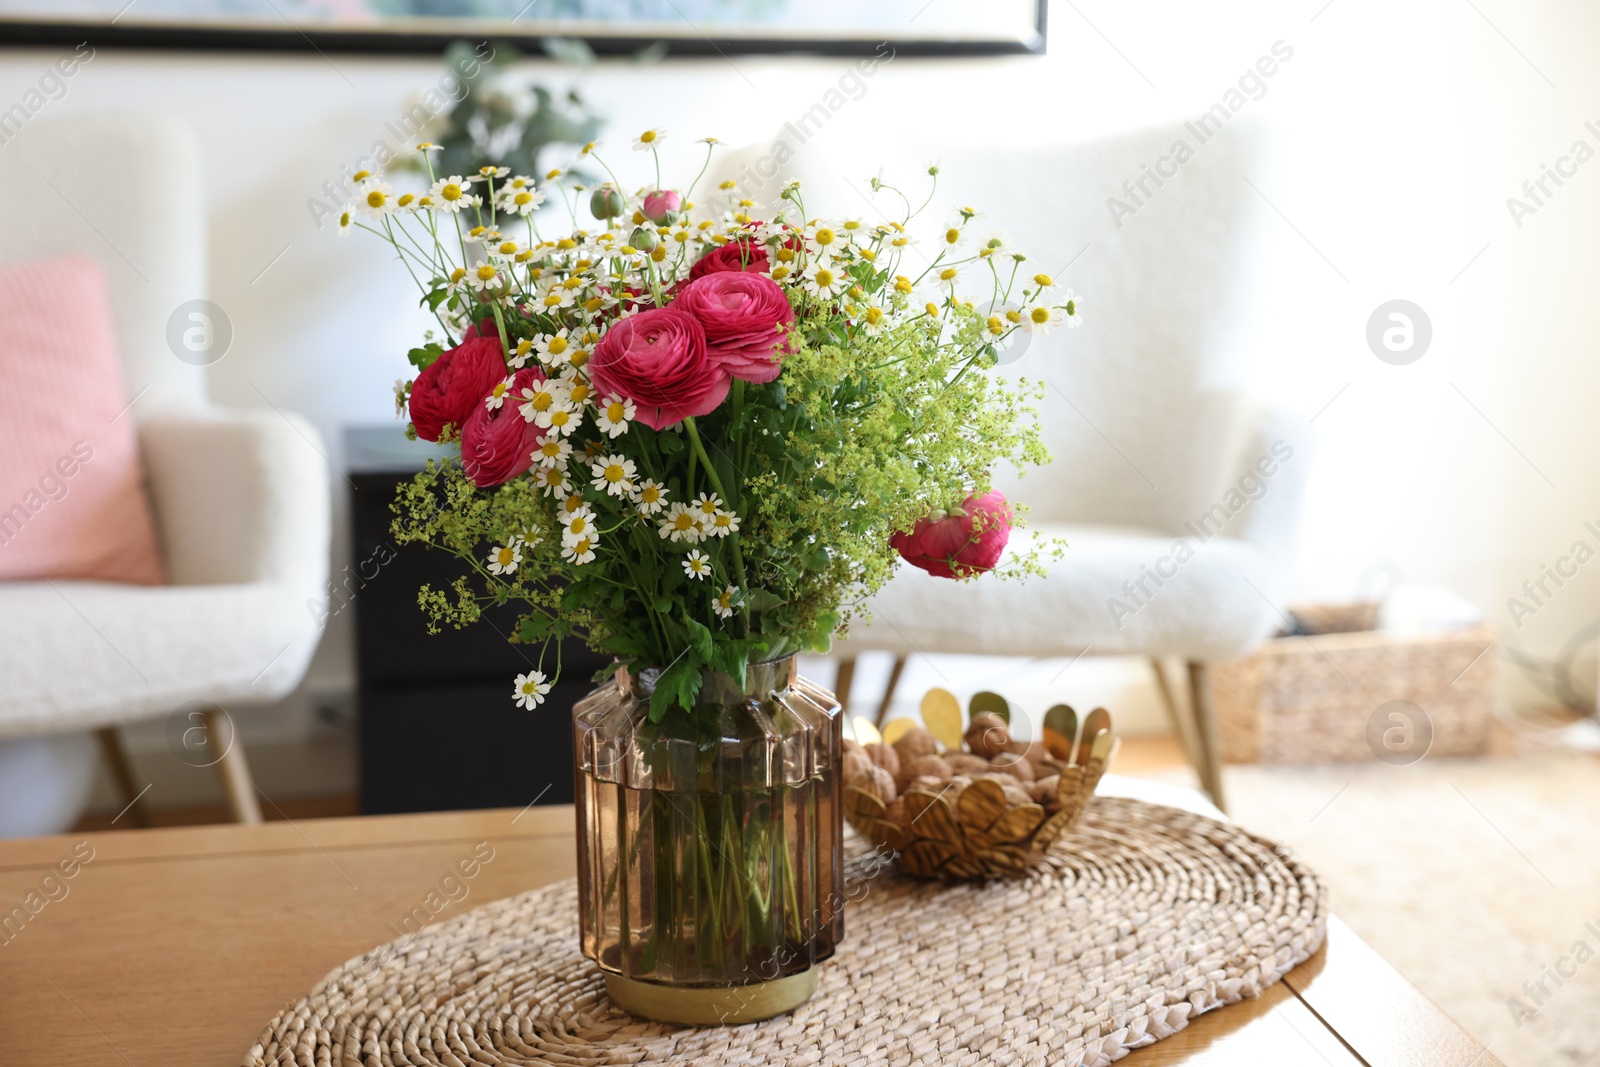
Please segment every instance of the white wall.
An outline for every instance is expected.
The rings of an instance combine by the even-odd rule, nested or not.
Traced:
[[[950,61],[893,60],[829,124],[821,139],[870,161],[877,152],[935,157],[951,135],[1000,142],[1075,140],[1134,125],[1181,122],[1210,106],[1279,39],[1295,51],[1248,110],[1270,126],[1275,151],[1252,181],[1277,212],[1263,232],[1250,352],[1262,393],[1318,416],[1323,439],[1297,584],[1304,595],[1349,596],[1379,567],[1455,586],[1507,625],[1506,598],[1582,536],[1583,519],[1600,519],[1600,460],[1591,405],[1600,387],[1589,327],[1600,270],[1592,237],[1600,210],[1600,160],[1588,164],[1519,229],[1504,201],[1579,137],[1600,148],[1582,122],[1600,117],[1592,41],[1600,40],[1600,10],[1577,2],[1378,2],[1197,4],[1051,3],[1048,57]],[[424,327],[407,278],[376,241],[316,229],[305,202],[367,150],[411,93],[438,80],[432,59],[101,52],[35,120],[80,109],[138,108],[178,113],[200,134],[207,174],[212,294],[234,320],[234,349],[211,371],[214,397],[226,403],[300,410],[322,429],[337,467],[343,424],[391,418],[390,383],[406,371],[403,354]],[[639,164],[624,144],[645,125],[665,125],[678,159],[705,133],[735,144],[766,137],[838,81],[845,60],[734,57],[647,67],[608,65],[581,75],[581,87],[610,117],[611,156]],[[1435,339],[1427,356],[1405,368],[1379,363],[1363,342],[1366,319],[1376,305],[1395,296],[1419,302],[1432,318]],[[1587,568],[1515,635],[1545,653],[1600,610],[1600,563]],[[0,110],[19,100],[62,49],[0,50]],[[350,683],[348,614],[338,619],[312,672],[315,685],[336,690]],[[537,76],[564,83],[572,74],[541,62]],[[1075,280],[1092,314],[1093,274]],[[1004,150],[995,153],[995,181],[1005,181]],[[54,210],[51,205],[5,205],[3,210]]]

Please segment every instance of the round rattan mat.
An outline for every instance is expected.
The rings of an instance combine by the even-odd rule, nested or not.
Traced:
[[[1098,797],[1074,830],[1055,844],[1041,867],[1014,881],[947,885],[896,875],[854,834],[848,840],[846,938],[833,960],[822,965],[816,997],[790,1015],[738,1027],[683,1029],[636,1020],[611,1007],[597,968],[578,951],[575,883],[569,880],[488,904],[343,964],[269,1024],[243,1062],[248,1066],[373,1067],[667,1063],[742,1067],[759,1064],[978,1064],[1000,1059],[1017,1064],[1102,1065],[1171,1034],[1198,1014],[1257,994],[1315,951],[1325,933],[1326,894],[1315,875],[1274,844],[1205,817],[1131,800]]]

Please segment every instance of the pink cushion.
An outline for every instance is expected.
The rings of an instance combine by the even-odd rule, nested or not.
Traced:
[[[166,581],[139,458],[134,414],[129,411],[104,274],[94,259],[76,255],[46,261],[0,265],[0,580],[56,578],[158,584]]]

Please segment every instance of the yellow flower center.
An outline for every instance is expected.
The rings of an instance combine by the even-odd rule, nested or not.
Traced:
[[[1053,278],[1047,274],[1041,273],[1034,276],[1033,281],[1040,286],[1049,286],[1053,284]]]
[[[960,238],[960,233],[959,229],[952,227],[945,232],[945,239],[948,244],[956,244]]]
[[[561,453],[560,443],[552,440],[546,440],[540,447],[540,451],[544,456],[552,458],[558,457]]]
[[[524,190],[515,194],[513,201],[518,206],[524,206],[530,203],[533,199],[532,194]]]
[[[790,274],[790,269],[786,266],[780,265],[773,268],[771,272],[771,277],[776,281],[780,281],[785,278]]]
[[[367,194],[366,201],[368,206],[375,209],[383,207],[387,199],[386,195],[380,190],[372,190]]]
[[[622,481],[625,476],[625,472],[622,466],[618,464],[610,464],[605,468],[604,475],[605,480],[614,484]]]
[[[565,426],[570,420],[570,413],[564,410],[557,410],[550,413],[551,422],[553,427]]]
[[[814,235],[814,239],[817,244],[825,247],[834,243],[836,236],[833,230],[826,228],[819,228]]]
[[[640,137],[640,141],[646,144],[654,143],[658,136],[655,130],[646,130]]]
[[[946,268],[940,273],[939,277],[942,282],[946,282],[954,280],[957,276],[958,272],[956,268]]]
[[[481,281],[488,282],[495,279],[497,272],[495,267],[488,264],[480,265],[476,270],[476,276]]]
[[[453,202],[461,199],[464,196],[462,187],[456,183],[447,183],[441,188],[440,195],[442,199]]]
[[[986,322],[986,328],[991,334],[998,335],[1004,332],[1005,325],[1003,320],[998,316],[989,316]]]
[[[513,558],[513,550],[508,547],[500,547],[497,552],[497,558],[498,562],[502,567],[511,565]]]
[[[578,243],[570,238],[562,238],[556,242],[557,249],[564,251],[575,249]]]
[[[614,423],[619,423],[623,421],[625,413],[625,404],[620,401],[613,401],[606,406],[605,413],[608,419]]]
[[[1048,309],[1044,307],[1038,307],[1033,309],[1029,314],[1031,321],[1036,324],[1042,324],[1047,323],[1050,317],[1050,313]]]
[[[553,403],[554,397],[549,391],[541,390],[532,397],[529,402],[531,407],[537,411],[547,411]]]
[[[835,274],[830,270],[824,268],[817,271],[815,277],[816,284],[821,288],[827,288],[832,287],[835,283]]]
[[[642,503],[654,503],[658,501],[660,497],[659,490],[654,486],[647,486],[641,491],[640,498]]]
[[[547,350],[551,355],[558,355],[566,351],[568,343],[565,337],[555,336],[548,341]]]
[[[413,194],[407,193],[401,196],[397,202],[398,206],[405,207],[411,204],[415,198]]]
[[[869,324],[876,325],[882,322],[884,316],[882,310],[876,307],[871,307],[866,311],[865,319]]]
[[[504,255],[510,255],[517,250],[517,244],[513,241],[504,241],[498,247],[498,251]]]
[[[571,386],[569,392],[570,399],[575,403],[581,403],[589,397],[592,388],[587,384],[582,382],[574,382]]]
[[[591,551],[592,544],[591,539],[587,537],[583,537],[574,542],[573,547],[574,554],[579,555],[586,554]]]
[[[560,294],[555,292],[550,292],[543,299],[544,305],[548,307],[560,307],[562,299]]]
[[[677,531],[687,531],[693,529],[695,525],[695,521],[692,515],[686,512],[683,512],[674,517],[674,526]]]
[[[363,169],[355,172],[352,176],[352,181],[359,182],[371,176],[371,172],[367,170]]]
[[[568,528],[569,532],[576,534],[581,534],[587,527],[587,517],[579,515],[574,517],[569,521]]]

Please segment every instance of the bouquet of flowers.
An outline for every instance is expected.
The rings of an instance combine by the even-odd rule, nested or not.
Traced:
[[[356,209],[340,221],[386,238],[418,283],[441,331],[409,354],[417,376],[396,383],[396,405],[421,439],[459,445],[460,463],[431,464],[396,501],[398,540],[436,545],[470,563],[474,576],[420,593],[431,626],[471,624],[486,606],[513,602],[526,609],[514,639],[545,645],[574,633],[633,669],[658,668],[650,719],[692,707],[707,669],[743,680],[747,664],[826,647],[902,558],[934,575],[965,579],[995,568],[1022,511],[989,486],[997,462],[1045,463],[1031,408],[1039,386],[988,374],[1014,333],[1078,325],[1078,303],[998,234],[977,237],[970,207],[918,238],[911,227],[929,208],[878,179],[871,190],[898,208],[889,222],[811,218],[798,183],[786,186],[772,218],[755,218],[731,181],[694,202],[716,142],[707,138],[706,165],[682,191],[660,181],[659,130],[648,130],[632,146],[651,155],[656,181],[631,195],[590,143],[580,151],[611,179],[587,189],[552,171],[538,179],[488,165],[470,176],[429,173],[426,192],[398,195],[379,175],[357,174]],[[542,701],[559,669],[558,653],[515,681],[515,700],[530,709]],[[1037,571],[1048,545],[1013,554],[1003,573]],[[547,236],[545,201],[562,201],[572,230]]]

